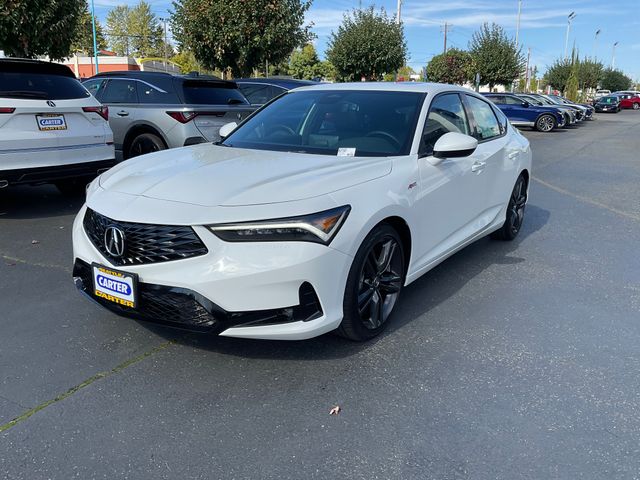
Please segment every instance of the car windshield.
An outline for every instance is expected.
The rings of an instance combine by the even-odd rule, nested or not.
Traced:
[[[90,96],[89,92],[85,89],[77,79],[70,77],[61,75],[27,72],[10,71],[8,72],[0,72],[0,97],[10,98],[46,100],[64,100],[86,98]]]
[[[520,98],[530,103],[531,104],[541,106],[539,105],[543,105],[543,103],[539,100],[532,97],[526,96],[521,96]]]
[[[314,90],[289,92],[268,105],[251,117],[227,138],[221,145],[243,148],[345,156],[386,156],[407,155],[410,150],[419,113],[425,97],[424,93],[388,91],[337,90]]]
[[[604,103],[608,104],[617,103],[618,100],[617,97],[609,96],[608,97],[604,97],[599,100],[599,103]]]

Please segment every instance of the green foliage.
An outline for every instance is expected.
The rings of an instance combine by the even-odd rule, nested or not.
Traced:
[[[433,82],[462,85],[462,84],[473,81],[475,74],[474,62],[470,53],[465,51],[453,48],[444,53],[433,57],[427,66],[427,79]]]
[[[600,87],[603,89],[607,89],[613,92],[622,90],[626,90],[630,88],[632,84],[632,79],[627,76],[622,72],[618,70],[613,70],[609,68],[609,69],[604,70],[601,79]]]
[[[291,55],[288,70],[290,75],[298,79],[311,79],[320,78],[324,76],[323,66],[318,57],[315,49],[313,45],[309,43],[300,49],[296,49]]]
[[[79,22],[85,5],[85,0],[66,0],[62,1],[40,0],[3,0],[0,9],[0,49],[4,50],[7,55],[26,58],[32,58],[42,55],[47,55],[54,60],[60,60],[70,56],[71,46],[77,35]]]
[[[152,13],[149,3],[141,0],[135,7],[124,5],[117,6],[110,10],[107,16],[107,33],[111,49],[119,55],[132,55],[140,57],[163,56],[165,50],[163,29],[156,15]],[[167,54],[171,55],[173,49],[167,46]]]
[[[593,89],[597,88],[603,72],[603,66],[601,62],[592,60],[585,57],[580,63],[579,66],[578,78],[580,87],[582,90]]]
[[[201,66],[197,61],[193,53],[189,51],[183,50],[169,59],[180,66],[181,73],[186,74],[192,72],[207,73],[211,72],[204,71]]]
[[[526,78],[523,76],[522,76],[518,79],[517,92],[522,93],[524,93],[526,90]]]
[[[555,61],[553,65],[548,69],[545,75],[545,84],[549,85],[553,88],[563,92],[565,91],[569,77],[571,73],[572,64],[570,60],[566,59],[560,59]]]
[[[404,65],[407,57],[407,48],[402,25],[396,24],[394,17],[388,15],[383,8],[377,13],[372,6],[366,9],[355,10],[349,14],[345,14],[343,22],[338,28],[337,32],[332,32],[327,52],[327,58],[335,67],[338,80],[359,81],[363,77],[367,80],[381,80],[384,74],[394,72]]]
[[[89,11],[86,1],[76,29],[76,35],[71,46],[71,52],[81,52],[90,55],[94,55],[93,44],[93,32],[92,17]],[[105,49],[107,44],[102,27],[97,18],[96,19],[96,41],[98,50]]]
[[[493,90],[494,85],[509,85],[520,75],[524,68],[525,62],[521,52],[517,47],[514,41],[509,38],[502,27],[494,23],[484,23],[478,31],[474,33],[469,46],[469,50],[481,78],[481,83],[486,84]]]
[[[277,64],[287,58],[295,48],[308,42],[312,37],[309,26],[304,27],[304,16],[311,3],[305,0],[174,0],[173,5],[175,10],[171,21],[174,37],[182,48],[191,50],[200,63],[207,68],[224,70],[230,68],[234,76],[250,76],[255,68],[263,70],[266,62]]]

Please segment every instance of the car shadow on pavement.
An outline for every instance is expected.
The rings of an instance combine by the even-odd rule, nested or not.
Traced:
[[[53,185],[45,185],[36,187],[26,186],[11,187],[0,189],[0,219],[32,219],[57,217],[75,214],[80,210],[85,198],[83,194],[74,196],[62,195]]]
[[[388,336],[397,335],[399,330],[408,325],[457,293],[472,279],[493,265],[507,265],[525,262],[525,258],[511,255],[526,238],[546,225],[550,217],[550,212],[529,203],[524,224],[518,238],[512,242],[500,242],[485,238],[478,241],[459,252],[429,272],[405,289],[401,300],[390,321],[389,328],[380,336],[368,342],[360,343],[351,342],[331,333],[313,339],[301,341],[276,341],[252,340],[185,333],[149,324],[141,323],[147,328],[159,335],[180,345],[206,350],[227,355],[259,359],[308,360],[345,358],[372,347],[375,343],[383,341]]]

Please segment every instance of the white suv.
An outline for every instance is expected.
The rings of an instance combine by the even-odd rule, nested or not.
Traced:
[[[86,183],[115,164],[113,135],[108,123],[108,109],[97,101],[74,76],[67,66],[42,61],[18,59],[0,59],[0,188],[18,184],[32,184],[53,183],[64,193],[71,193],[83,189]]]

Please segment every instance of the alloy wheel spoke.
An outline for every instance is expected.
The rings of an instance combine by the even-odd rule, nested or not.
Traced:
[[[372,288],[369,288],[363,292],[359,294],[358,299],[358,308],[360,313],[362,314],[370,304],[376,290]]]
[[[382,322],[381,316],[382,314],[382,300],[380,295],[378,291],[374,289],[374,293],[369,304],[370,306],[370,322],[375,329],[380,326]]]
[[[381,274],[387,271],[393,258],[396,248],[396,244],[393,240],[389,240],[382,246],[382,250],[379,258],[377,264],[377,273]]]

